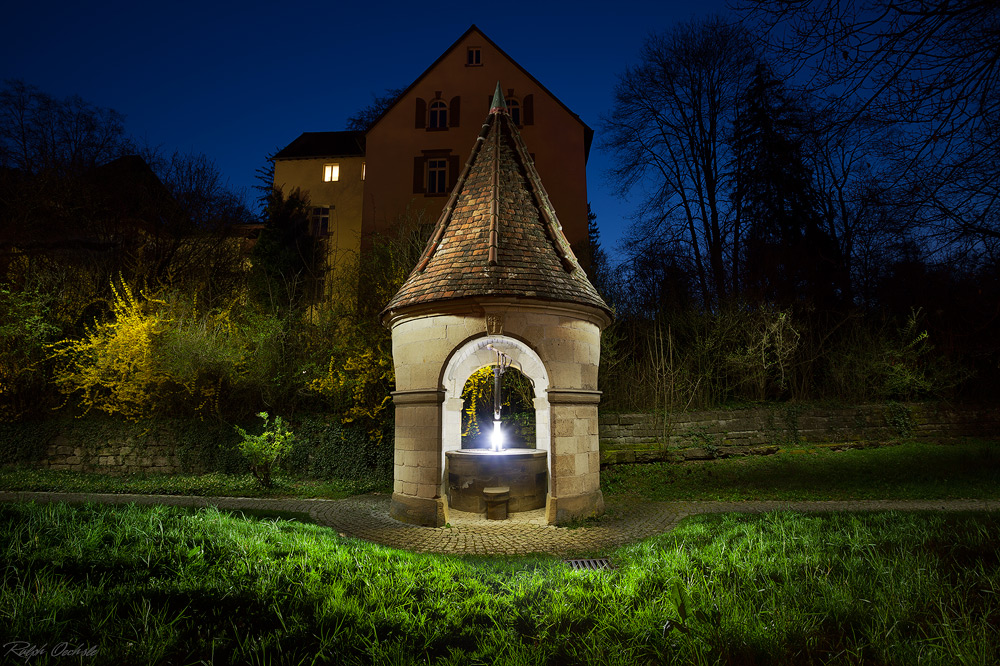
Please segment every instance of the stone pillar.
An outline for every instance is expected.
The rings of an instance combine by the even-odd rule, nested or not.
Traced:
[[[441,404],[444,399],[444,390],[406,390],[392,393],[395,410],[395,451],[394,488],[389,515],[400,521],[423,526],[441,527],[447,522],[447,508],[441,492],[442,470],[442,439]]]
[[[448,478],[448,463],[446,453],[450,450],[462,450],[462,417],[464,402],[460,397],[446,397],[442,406],[442,475],[440,493],[441,497],[447,497]]]
[[[550,479],[550,495],[547,511],[547,522],[558,524],[577,519],[601,515],[604,511],[603,496],[600,489],[600,457],[598,427],[598,406],[601,395],[599,391],[549,389],[548,398],[551,417],[552,467],[554,472]]]

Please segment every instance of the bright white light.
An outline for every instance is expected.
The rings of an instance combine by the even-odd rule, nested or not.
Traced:
[[[503,443],[503,435],[500,426],[500,421],[496,420],[493,422],[494,428],[491,438],[492,450],[495,451],[500,451]]]

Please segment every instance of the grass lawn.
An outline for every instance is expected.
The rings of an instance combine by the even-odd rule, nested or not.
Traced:
[[[418,555],[342,538],[329,529],[283,520],[246,519],[210,509],[10,504],[0,506],[0,549],[4,562],[0,595],[0,646],[15,641],[50,647],[65,642],[97,653],[79,664],[553,664],[1000,664],[1000,564],[997,553],[1000,516],[941,514],[790,514],[704,516],[688,519],[676,531],[607,553],[616,568],[606,572],[572,572],[560,560],[545,557],[483,558]],[[30,660],[32,664],[67,662],[45,656]]]
[[[862,499],[1000,499],[1000,441],[969,439],[946,444],[912,441],[893,446],[836,451],[826,446],[800,445],[783,449],[778,454],[698,462],[615,465],[602,470],[601,483],[604,494],[653,500],[839,500]]]
[[[201,475],[185,474],[170,475],[154,474],[113,475],[25,468],[0,468],[0,491],[50,491],[84,493],[140,494],[251,497],[287,497],[341,499],[348,496],[375,491],[391,492],[391,482],[380,483],[371,481],[339,480],[322,481],[278,476],[273,479],[275,487],[267,489],[261,487],[250,474],[238,475],[211,473]]]
[[[686,519],[675,531],[605,553],[616,567],[606,572],[577,572],[548,556],[492,558],[419,555],[341,537],[333,530],[280,517],[249,516],[200,508],[0,504],[0,645],[5,663],[162,664],[653,664],[1000,664],[1000,514],[824,514],[707,515]],[[616,466],[602,471],[602,485],[610,500],[726,499],[1000,498],[1000,456],[997,442],[968,441],[950,445],[908,442],[895,447],[839,452],[805,445],[775,456],[691,463]],[[274,491],[258,491],[250,478],[220,475],[116,477],[11,469],[0,471],[0,489],[256,496],[335,497],[381,489],[373,485],[282,480]],[[94,656],[52,657],[51,648],[65,642]],[[9,645],[47,649],[28,660],[11,653]]]

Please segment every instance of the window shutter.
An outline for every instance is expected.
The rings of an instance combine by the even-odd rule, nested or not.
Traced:
[[[455,188],[459,174],[459,155],[448,155],[448,162],[449,180],[448,189],[449,192]]]
[[[413,190],[413,194],[421,194],[426,192],[425,188],[424,169],[426,161],[424,157],[414,157]]]
[[[455,96],[450,101],[450,119],[449,127],[456,127],[460,126],[460,96]]]
[[[416,98],[415,119],[415,129],[425,129],[427,122],[427,106],[425,101],[421,98]]]
[[[534,125],[533,110],[533,95],[528,94],[523,98],[521,111],[522,115],[522,125]]]

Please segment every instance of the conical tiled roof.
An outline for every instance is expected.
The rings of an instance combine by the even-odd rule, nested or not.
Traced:
[[[413,306],[469,297],[523,297],[591,306],[610,314],[610,310],[589,281],[570,248],[520,134],[510,118],[498,83],[490,113],[420,260],[403,285],[382,312],[383,317]]]

